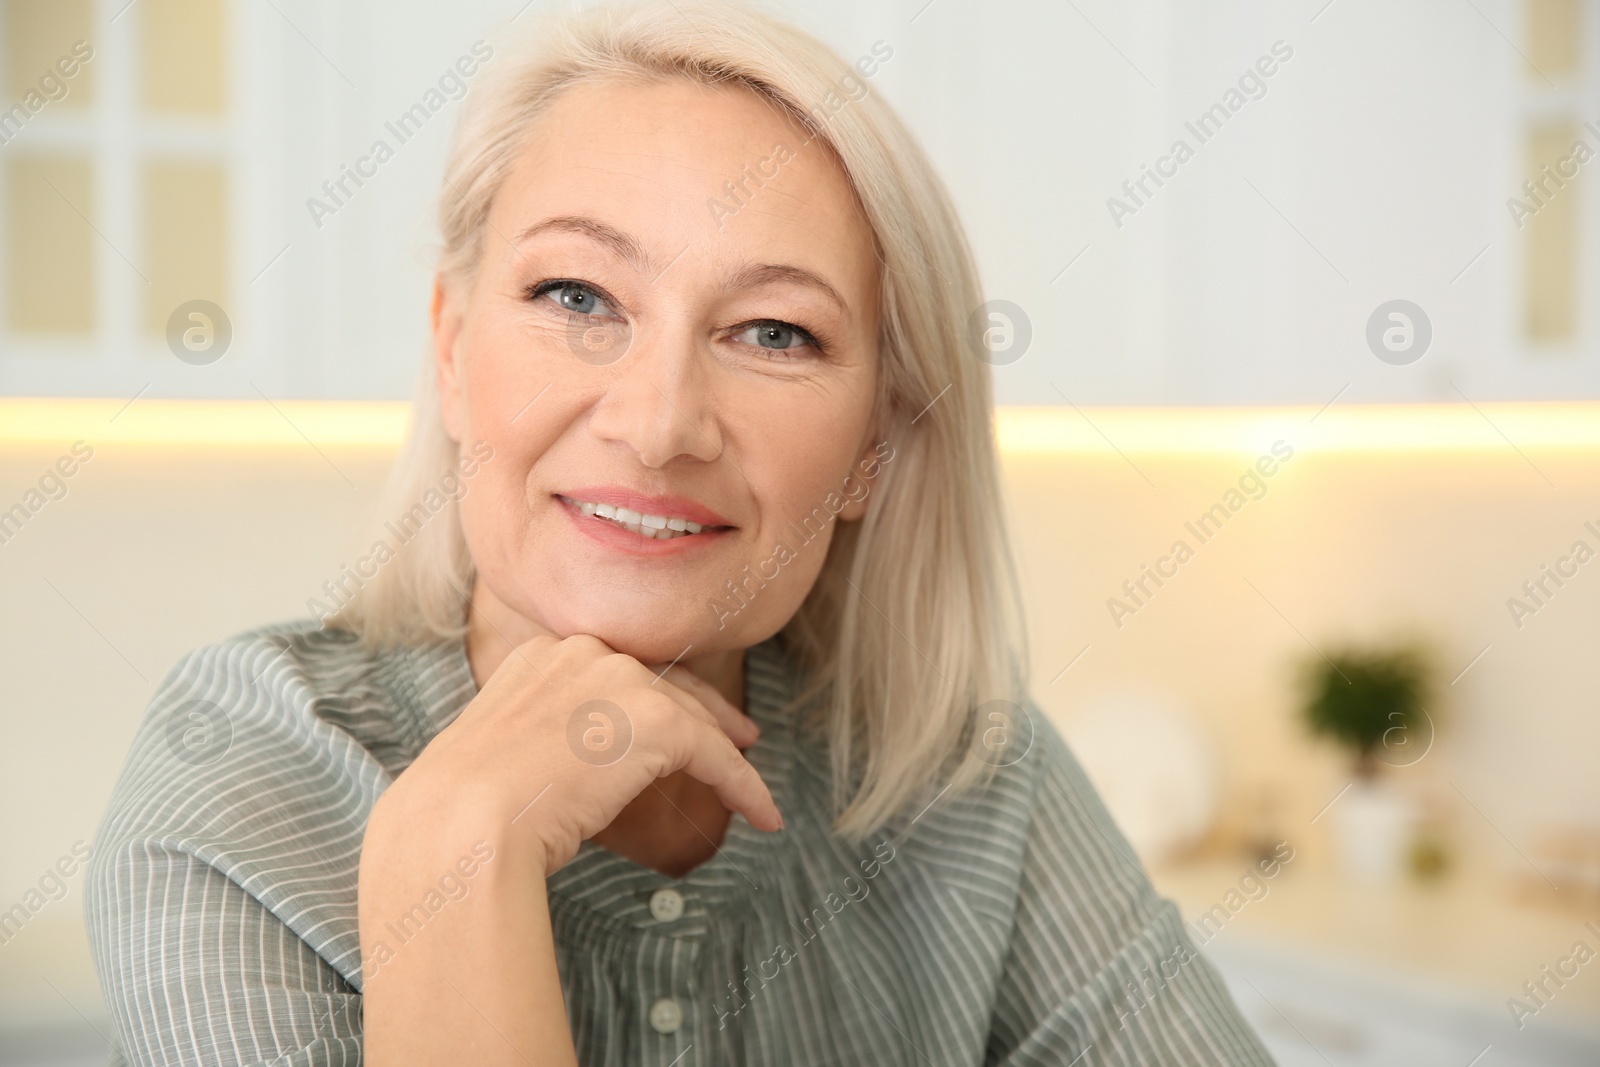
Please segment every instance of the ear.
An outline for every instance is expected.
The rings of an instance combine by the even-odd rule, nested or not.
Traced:
[[[459,444],[465,418],[459,362],[455,354],[462,324],[462,312],[459,298],[439,273],[434,278],[430,313],[436,382],[439,398],[441,419],[448,436]]]
[[[867,435],[863,449],[847,475],[841,482],[840,492],[846,501],[845,507],[839,512],[838,519],[843,522],[859,522],[866,514],[870,496],[879,478],[885,455],[892,459],[892,450],[886,451],[886,443],[879,442],[875,430]]]

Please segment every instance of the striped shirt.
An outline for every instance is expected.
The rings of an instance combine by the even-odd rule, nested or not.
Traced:
[[[1029,705],[1033,742],[985,788],[948,797],[855,846],[831,834],[827,757],[784,711],[798,679],[777,638],[746,653],[746,710],[764,731],[748,754],[787,820],[783,832],[761,833],[736,814],[716,855],[680,879],[656,872],[589,842],[547,881],[553,929],[572,1035],[582,1064],[1031,1065],[1252,1065],[1272,1063],[1169,902],[1157,896],[1074,759],[1045,717]],[[462,641],[372,653],[347,634],[308,620],[260,628],[189,654],[164,679],[142,721],[99,833],[87,880],[85,910],[96,965],[118,1040],[111,1064],[354,1065],[362,1061],[362,960],[355,889],[363,830],[376,798],[477,692]],[[480,851],[381,938],[397,946],[471,887],[471,875],[493,859]]]

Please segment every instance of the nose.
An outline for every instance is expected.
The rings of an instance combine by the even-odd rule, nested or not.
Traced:
[[[611,368],[612,378],[592,410],[589,425],[591,433],[603,440],[616,442],[632,450],[644,466],[661,469],[682,456],[709,463],[722,455],[724,443],[704,354],[695,340],[687,336],[647,338],[635,336],[626,355]]]

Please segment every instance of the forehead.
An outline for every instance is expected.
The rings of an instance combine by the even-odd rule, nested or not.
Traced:
[[[877,259],[871,231],[846,172],[831,150],[776,104],[745,86],[710,86],[680,77],[639,83],[604,81],[571,85],[532,125],[491,211],[497,231],[509,237],[552,215],[590,217],[637,239],[655,269],[733,261],[789,263],[829,279],[858,314],[868,315],[876,289]]]

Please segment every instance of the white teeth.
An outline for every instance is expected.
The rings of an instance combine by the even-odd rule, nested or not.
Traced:
[[[607,519],[634,533],[649,539],[666,540],[701,533],[706,526],[676,517],[646,514],[613,505],[579,501],[562,497],[570,504],[576,507],[582,515]]]

